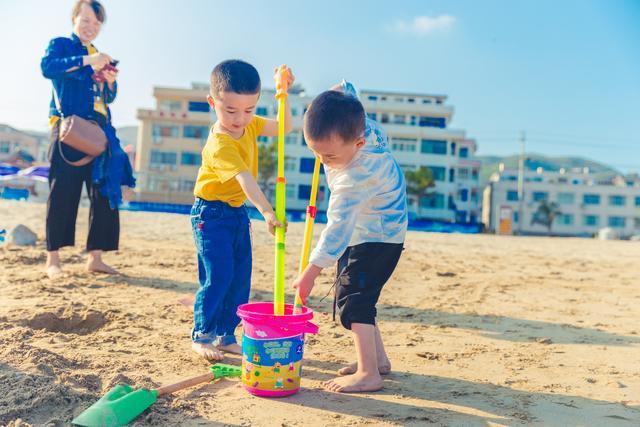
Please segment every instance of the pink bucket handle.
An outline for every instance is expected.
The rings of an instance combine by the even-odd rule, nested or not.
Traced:
[[[306,322],[302,324],[287,325],[285,328],[290,332],[296,334],[318,334],[319,326],[309,321]],[[265,320],[267,319],[262,319],[259,323],[263,325],[274,329],[283,328],[282,323],[274,319]]]

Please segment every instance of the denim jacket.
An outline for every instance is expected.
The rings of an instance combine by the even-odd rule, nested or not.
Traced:
[[[59,98],[62,111],[65,116],[76,115],[86,119],[91,119],[94,114],[93,86],[94,82],[91,77],[94,72],[90,65],[82,66],[83,56],[88,55],[88,50],[76,35],[72,34],[70,38],[60,37],[51,40],[41,63],[41,69],[44,77],[51,80]],[[109,89],[109,85],[105,84],[103,98],[107,106],[115,100],[117,92],[117,83],[114,83],[113,90]],[[52,94],[50,105],[49,116],[60,116]],[[67,72],[68,69],[76,66],[80,68],[71,72]]]
[[[82,57],[88,54],[88,50],[81,42],[77,35],[72,34],[70,38],[61,37],[52,39],[41,62],[41,69],[44,77],[51,80],[59,99],[62,112],[64,116],[76,115],[86,119],[92,119],[97,114],[94,110],[94,83],[92,76],[94,72],[91,66],[82,66],[83,61]],[[112,126],[110,112],[108,104],[114,101],[117,91],[117,84],[115,83],[112,91],[108,85],[104,85],[103,98],[107,107],[107,117],[97,121],[105,124],[103,128],[108,140],[108,149],[92,162],[92,181],[99,189],[101,195],[108,199],[112,209],[116,209],[122,201],[121,185],[135,187],[135,180],[129,158],[124,152],[116,135],[116,129]],[[50,104],[50,116],[60,116],[53,95]],[[80,68],[71,72],[65,71],[75,66]]]

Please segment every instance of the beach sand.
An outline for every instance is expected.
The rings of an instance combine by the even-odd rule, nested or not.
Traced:
[[[500,237],[488,235],[453,235],[409,232],[400,265],[383,292],[378,308],[380,326],[393,367],[382,392],[346,396],[325,391],[319,385],[355,355],[349,333],[331,319],[331,297],[321,300],[332,284],[333,268],[320,278],[310,302],[321,331],[306,341],[303,389],[296,396],[280,399],[255,398],[243,390],[237,379],[215,381],[162,398],[136,420],[137,425],[241,425],[264,426],[404,425],[482,426],[489,425],[606,426],[640,426],[640,243],[577,239]],[[120,252],[107,254],[105,260],[128,275],[111,277],[84,272],[87,209],[80,209],[75,247],[61,250],[66,276],[53,282],[41,273],[46,255],[43,241],[45,205],[0,201],[0,229],[23,223],[37,232],[41,241],[35,248],[0,247],[0,425],[65,425],[117,383],[125,382],[137,387],[153,387],[206,372],[209,364],[190,350],[191,312],[176,302],[197,290],[195,256],[188,215],[123,212]],[[272,299],[273,245],[262,222],[253,222],[254,261],[252,302]],[[287,237],[287,282],[296,275],[303,224],[291,224]],[[224,361],[239,365],[240,358],[232,355]]]

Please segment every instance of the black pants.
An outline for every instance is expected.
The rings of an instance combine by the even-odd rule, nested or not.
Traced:
[[[396,267],[403,249],[403,244],[369,242],[349,247],[338,261],[336,283],[335,301],[339,311],[341,324],[349,330],[352,323],[358,323],[375,325],[376,311],[376,305],[382,289],[391,276]]]
[[[58,141],[58,125],[52,128],[49,158],[51,164],[49,176],[49,182],[50,192],[47,204],[46,231],[47,251],[55,251],[64,246],[75,246],[75,231],[76,219],[83,186],[86,186],[90,201],[89,230],[86,247],[87,251],[97,250],[110,251],[118,249],[119,237],[119,209],[111,209],[108,200],[99,194],[99,189],[92,185],[92,168],[93,162],[81,167],[71,166],[63,160],[59,152]],[[82,158],[84,154],[62,143],[65,158],[71,161],[75,161]]]

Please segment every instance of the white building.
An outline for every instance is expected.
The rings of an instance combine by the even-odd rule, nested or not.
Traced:
[[[624,237],[640,233],[640,179],[636,176],[599,179],[587,170],[548,172],[539,168],[537,171],[525,171],[524,195],[521,207],[518,198],[518,170],[504,170],[493,175],[489,184],[484,191],[483,206],[483,222],[489,230],[499,232],[501,223],[507,222],[514,233],[531,234],[547,234],[547,228],[539,224],[532,225],[532,219],[542,201],[555,202],[560,213],[552,225],[552,233],[557,235],[590,236],[595,234],[600,228],[611,227]],[[520,218],[520,208],[522,208],[522,218]]]
[[[420,94],[363,91],[360,98],[370,117],[382,123],[390,138],[390,145],[395,156],[405,170],[426,166],[432,170],[436,183],[431,196],[422,199],[420,207],[412,197],[411,210],[419,216],[448,221],[477,222],[479,214],[479,174],[480,162],[474,159],[476,148],[475,141],[467,139],[464,131],[447,128],[453,114],[453,108],[444,104],[446,97]],[[208,84],[195,84],[189,89],[155,87],[156,110],[138,110],[139,127],[135,166],[140,178],[139,200],[172,203],[189,203],[200,160],[199,153],[206,138],[207,125],[216,119],[206,103]],[[302,132],[302,117],[313,98],[300,91],[292,91],[289,96],[293,119],[293,131],[285,137],[285,173],[287,181],[287,209],[304,210],[308,203],[314,160],[313,154],[307,149]],[[264,89],[257,106],[256,114],[274,119],[278,110],[274,90]],[[328,197],[323,177],[317,203],[320,211],[326,210]],[[267,143],[277,139],[261,137],[258,142]]]

